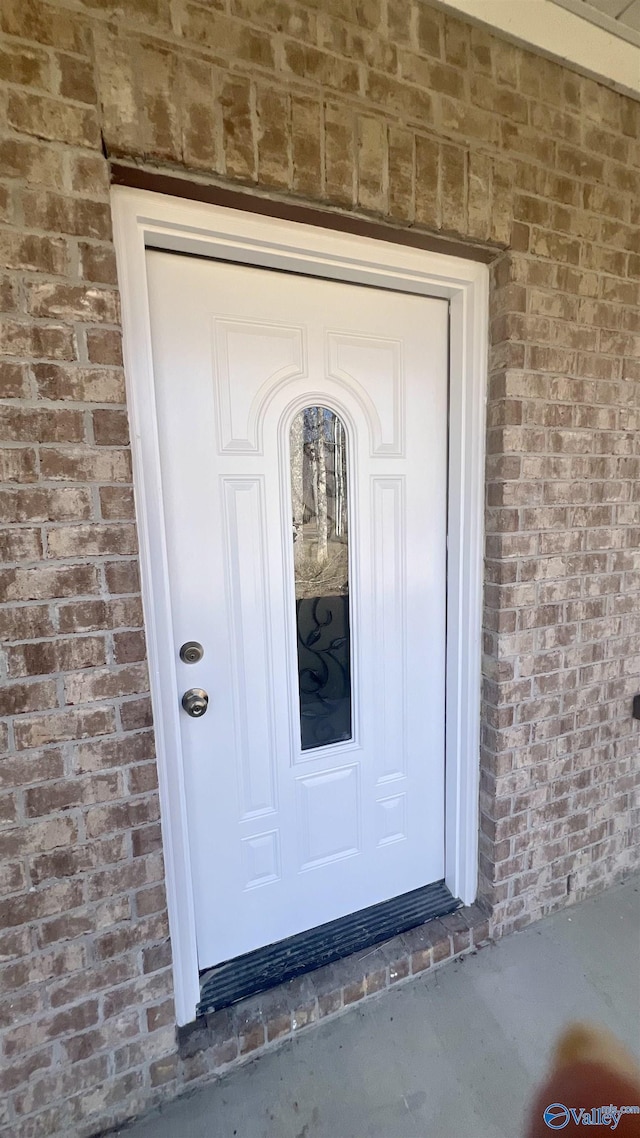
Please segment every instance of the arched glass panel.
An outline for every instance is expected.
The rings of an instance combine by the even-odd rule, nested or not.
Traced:
[[[347,494],[347,446],[343,424],[335,412],[320,406],[303,408],[291,424],[290,441],[297,647],[302,751],[350,739],[352,734],[350,655]]]

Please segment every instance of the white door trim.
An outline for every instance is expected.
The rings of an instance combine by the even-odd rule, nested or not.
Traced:
[[[479,263],[328,229],[123,187],[113,187],[112,196],[117,261],[123,312],[124,354],[134,474],[143,599],[156,738],[168,905],[178,1025],[192,1021],[200,997],[185,792],[181,753],[174,640],[172,631],[153,374],[145,251],[149,247],[192,253],[444,298],[450,301],[450,362],[445,845],[445,881],[452,893],[468,905],[476,899],[477,883],[484,456],[488,306],[488,268]]]

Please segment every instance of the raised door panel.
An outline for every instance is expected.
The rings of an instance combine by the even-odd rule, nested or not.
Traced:
[[[299,869],[304,870],[315,869],[337,860],[356,855],[360,852],[359,823],[360,808],[359,769],[357,764],[349,764],[312,775],[302,776],[297,779],[298,809]]]
[[[332,378],[339,379],[357,393],[369,413],[371,438],[369,451],[373,454],[395,456],[402,455],[404,444],[404,380],[402,364],[402,342],[390,339],[382,339],[378,336],[329,331],[327,337],[328,374]]]
[[[242,818],[273,812],[276,807],[274,707],[272,676],[269,579],[265,553],[264,483],[262,478],[223,479],[226,563],[226,594],[228,598],[229,642],[231,650],[230,667],[234,722],[235,753],[231,758],[239,777]]]
[[[373,571],[372,610],[374,634],[375,764],[378,783],[403,776],[406,772],[406,616],[405,530],[406,524],[404,475],[392,478],[371,478]]]
[[[215,383],[219,445],[222,452],[249,454],[258,452],[262,447],[259,436],[258,409],[265,394],[279,384],[302,374],[305,370],[303,329],[253,321],[217,317],[212,322],[213,351],[215,363]]]

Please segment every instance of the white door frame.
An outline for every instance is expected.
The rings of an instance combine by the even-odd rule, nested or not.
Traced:
[[[172,946],[177,1023],[191,1022],[200,996],[184,778],[181,753],[178,691],[169,590],[151,343],[145,251],[147,247],[185,252],[448,299],[450,304],[450,356],[445,815],[445,880],[450,891],[468,905],[476,899],[478,864],[478,812],[485,415],[488,313],[488,270],[485,264],[374,239],[141,190],[113,187],[112,196],[118,275],[123,307],[124,354],[131,437],[144,612],[156,740],[169,922]]]

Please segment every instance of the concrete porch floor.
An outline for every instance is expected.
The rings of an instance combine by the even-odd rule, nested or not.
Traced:
[[[559,1030],[571,1020],[588,1019],[607,1026],[636,1053],[640,1052],[640,876],[601,895],[563,911],[470,956],[385,993],[340,1018],[314,1029],[202,1090],[174,1102],[120,1132],[127,1138],[432,1138],[519,1138],[525,1106],[547,1063],[550,1049]]]

